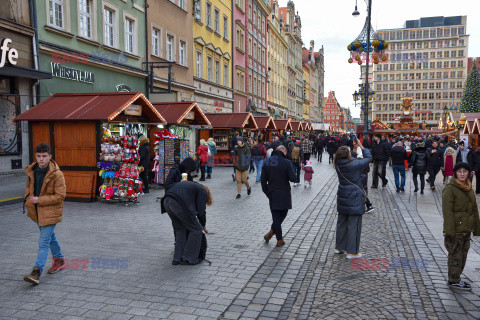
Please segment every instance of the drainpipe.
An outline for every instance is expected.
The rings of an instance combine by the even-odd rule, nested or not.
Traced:
[[[30,10],[30,20],[35,31],[34,37],[32,39],[32,48],[34,64],[35,70],[39,70],[39,47],[38,34],[37,17],[37,13],[36,0],[29,0]],[[38,78],[32,86],[32,106],[36,105],[38,101],[39,95],[39,87],[40,81]]]
[[[148,100],[149,98],[149,93],[150,95],[149,88],[149,76],[148,72],[149,68],[149,43],[148,38],[149,40],[148,32],[149,28],[148,27],[148,5],[147,0],[145,0],[145,46],[146,54],[145,52],[146,61],[146,69],[147,73],[146,84],[146,96]],[[153,71],[151,76],[153,77]]]

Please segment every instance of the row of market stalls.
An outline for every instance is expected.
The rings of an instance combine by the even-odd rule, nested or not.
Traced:
[[[14,122],[23,121],[28,122],[30,160],[33,161],[34,149],[41,141],[51,145],[53,157],[64,173],[67,189],[67,200],[92,201],[99,198],[106,201],[122,199],[128,202],[137,202],[137,196],[142,193],[142,184],[139,177],[142,168],[138,166],[139,135],[149,136],[152,160],[153,183],[163,184],[171,168],[188,156],[193,156],[201,139],[213,138],[217,146],[218,153],[215,159],[215,165],[230,165],[230,141],[236,131],[246,138],[262,136],[265,141],[270,141],[274,136],[288,131],[295,135],[312,131],[313,127],[310,123],[295,122],[285,119],[276,120],[268,116],[257,117],[249,113],[204,113],[195,102],[178,102],[152,103],[140,92],[116,92],[112,93],[58,93],[48,98],[15,118]]]

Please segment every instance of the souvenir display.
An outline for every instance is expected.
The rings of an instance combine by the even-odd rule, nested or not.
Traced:
[[[166,129],[165,129],[156,133],[154,166],[152,170],[154,173],[154,183],[160,184],[164,184],[169,172],[173,166],[175,164],[179,163],[189,156],[190,156],[189,140],[180,139],[179,136],[173,135]]]

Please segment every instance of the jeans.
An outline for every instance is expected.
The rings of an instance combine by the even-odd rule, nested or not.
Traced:
[[[271,228],[275,235],[277,240],[282,240],[283,238],[281,225],[286,217],[288,212],[288,210],[271,210],[272,218],[273,222]]]
[[[300,175],[301,167],[300,162],[298,162],[292,161],[292,162],[296,176],[295,183],[300,183]]]
[[[51,251],[54,258],[58,258],[63,259],[64,257],[62,253],[61,254],[61,249],[58,241],[55,235],[54,230],[56,224],[45,226],[40,226],[39,247],[37,258],[34,267],[39,269],[41,274],[48,258],[49,250]]]
[[[256,180],[257,182],[260,181],[262,168],[263,166],[263,159],[259,159],[254,161],[255,162],[255,166],[257,169]]]
[[[372,184],[374,187],[378,187],[378,182],[379,176],[382,181],[382,185],[386,185],[388,181],[385,176],[386,174],[386,161],[380,161],[376,160],[378,161],[374,161],[373,168],[373,179]]]
[[[395,183],[396,187],[397,190],[402,189],[404,188],[405,184],[406,177],[405,172],[405,166],[403,165],[393,165],[393,167],[392,167],[395,179]],[[401,177],[401,182],[399,181],[400,179],[399,174]]]
[[[148,175],[146,171],[144,171],[139,174],[139,175],[143,183],[143,190],[144,192],[148,192],[149,190],[148,179]]]
[[[182,258],[192,263],[197,263],[200,250],[202,238],[202,226],[197,217],[190,213],[185,212],[182,206],[174,199],[170,197],[166,197],[164,201],[164,205],[167,212],[172,221],[175,235],[175,242],[174,261],[181,261]]]
[[[206,169],[206,173],[209,175],[211,175],[213,170],[213,167],[209,166],[207,166]]]

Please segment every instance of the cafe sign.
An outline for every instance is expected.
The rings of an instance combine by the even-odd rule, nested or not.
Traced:
[[[135,116],[141,116],[142,112],[142,106],[140,105],[135,105],[133,104],[129,106],[124,110],[124,114],[126,115]]]
[[[51,62],[51,68],[52,76],[60,78],[67,79],[75,81],[90,83],[94,83],[94,74],[91,72],[76,69],[63,66],[58,63]]]
[[[8,38],[4,38],[1,42],[0,47],[1,54],[0,59],[0,68],[5,66],[7,59],[9,63],[9,64],[14,65],[18,64],[17,63],[18,55],[18,51],[14,48],[9,48],[9,44],[12,43],[12,40]]]

